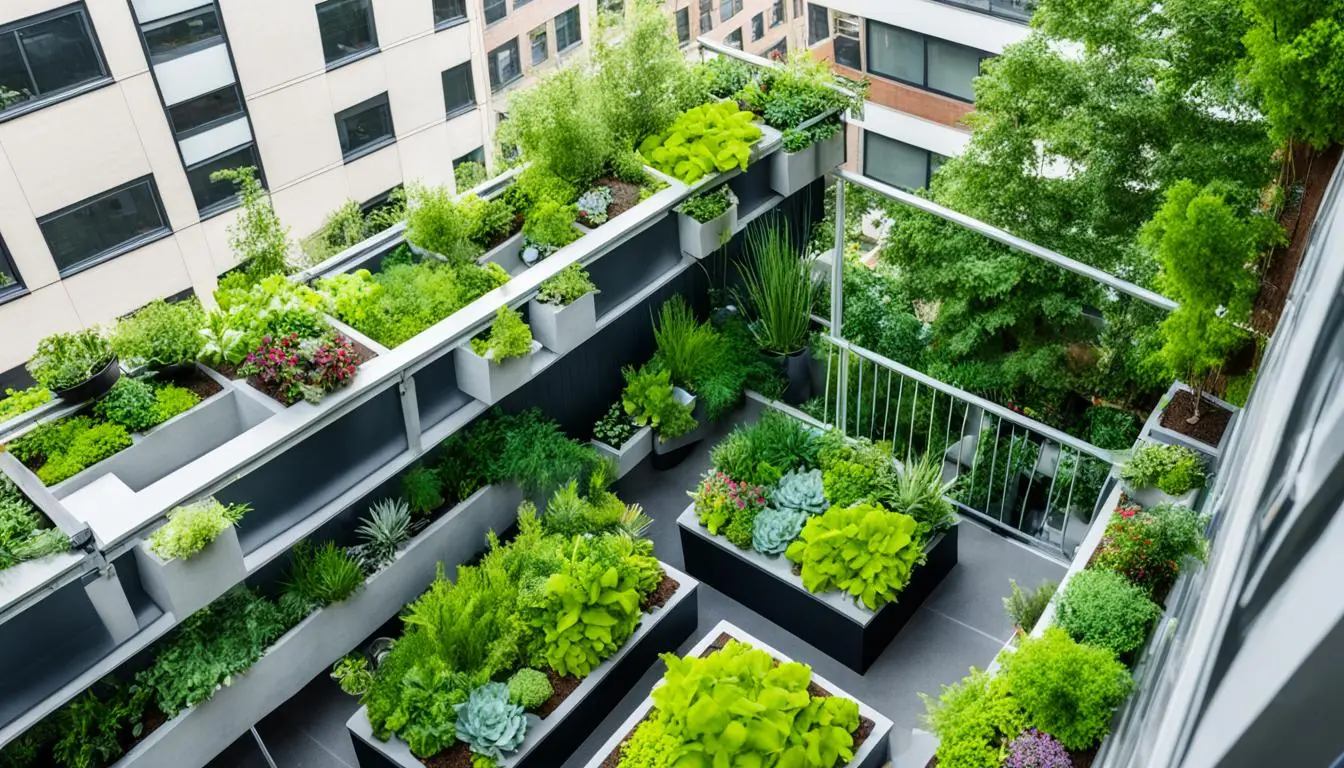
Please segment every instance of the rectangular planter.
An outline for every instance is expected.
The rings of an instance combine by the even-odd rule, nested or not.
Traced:
[[[593,440],[592,444],[597,450],[599,454],[612,460],[617,465],[617,479],[623,477],[631,471],[651,453],[653,445],[653,433],[651,427],[642,427],[626,443],[617,449],[597,440]]]
[[[1231,412],[1232,416],[1221,438],[1218,446],[1211,446],[1201,441],[1162,426],[1160,422],[1166,405],[1178,391],[1192,391],[1190,387],[1178,381],[1172,384],[1160,402],[1159,406],[1151,412],[1140,434],[1141,438],[1146,437],[1157,442],[1185,446],[1209,458],[1209,473],[1216,471],[1223,451],[1236,425],[1241,409],[1206,393],[1202,398]]]
[[[685,214],[678,211],[678,230],[681,253],[697,259],[705,259],[716,251],[730,238],[737,227],[738,204],[733,204],[730,208],[718,217],[708,222],[701,222]]]
[[[819,175],[829,173],[846,161],[846,131],[842,129],[829,139],[820,141],[815,144]]]
[[[1180,496],[1170,495],[1155,487],[1151,488],[1134,488],[1126,482],[1124,486],[1125,493],[1131,502],[1136,503],[1146,509],[1165,503],[1175,504],[1193,508],[1202,489],[1193,489]]]
[[[134,551],[142,584],[146,591],[163,610],[171,612],[178,618],[185,618],[211,602],[233,586],[246,578],[246,569],[236,529],[230,525],[212,542],[194,556],[186,560],[176,559],[164,561],[151,550],[147,540],[141,542]]]
[[[888,764],[890,753],[890,741],[894,725],[890,720],[854,696],[847,693],[815,672],[811,676],[812,683],[832,695],[847,698],[857,702],[861,716],[873,722],[873,728],[855,752],[854,758],[842,768],[879,768]],[[793,661],[772,647],[751,636],[728,621],[720,621],[692,647],[685,657],[700,657],[724,634],[767,653],[780,663]],[[609,755],[618,749],[629,733],[643,721],[653,707],[652,697],[645,699],[632,715],[621,724],[611,736],[585,764],[585,768],[600,768]]]
[[[614,708],[645,671],[656,662],[660,653],[675,650],[694,630],[697,624],[698,601],[697,597],[698,581],[665,564],[665,572],[680,583],[678,589],[664,606],[645,616],[628,642],[613,656],[600,665],[544,720],[529,712],[527,731],[521,748],[498,762],[501,768],[553,768],[560,766]],[[423,768],[423,763],[413,756],[405,742],[395,737],[385,742],[374,737],[365,709],[361,708],[347,723],[360,768]]]
[[[579,346],[596,332],[595,294],[588,293],[565,307],[539,302],[534,299],[529,304],[528,319],[534,338],[547,348],[559,354],[566,353]]]
[[[461,391],[487,404],[494,404],[523,385],[531,378],[533,357],[542,346],[535,339],[532,343],[532,354],[495,363],[475,353],[468,343],[454,350],[457,386]]]
[[[821,175],[818,169],[817,148],[814,144],[798,152],[791,153],[785,152],[782,148],[771,156],[771,177],[770,186],[777,193],[787,197],[804,188]]]
[[[674,387],[674,395],[678,401],[683,404],[692,405],[694,409],[694,416],[698,423],[697,427],[686,434],[668,440],[664,440],[655,434],[653,445],[653,454],[668,454],[677,451],[703,439],[708,432],[710,427],[703,405],[698,402],[698,397],[679,387]]]
[[[522,259],[523,235],[520,231],[485,253],[478,259],[477,263],[482,265],[492,262],[498,264],[511,275],[516,275],[526,270],[527,266]]]
[[[490,486],[477,492],[432,523],[405,547],[394,562],[367,579],[363,588],[347,601],[317,610],[278,640],[257,663],[200,705],[185,711],[149,735],[117,762],[113,768],[202,768],[241,735],[392,618],[432,583],[440,560],[452,571],[452,566],[469,561],[483,548],[487,530],[504,531],[515,523],[519,493],[510,487]]]
[[[766,617],[861,675],[881,654],[926,599],[957,563],[957,527],[941,534],[926,545],[927,562],[914,570],[910,582],[895,600],[874,613],[856,604],[850,596],[840,592],[813,594],[805,589],[799,576],[792,574],[792,565],[785,557],[770,558],[752,550],[742,551],[721,537],[713,536],[699,524],[692,504],[677,519],[687,572]]]

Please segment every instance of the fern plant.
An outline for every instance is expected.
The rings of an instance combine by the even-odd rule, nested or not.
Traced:
[[[347,599],[363,586],[365,577],[358,560],[332,542],[315,547],[309,541],[304,541],[295,546],[292,556],[290,578],[285,584],[286,591],[316,607],[328,605]]]

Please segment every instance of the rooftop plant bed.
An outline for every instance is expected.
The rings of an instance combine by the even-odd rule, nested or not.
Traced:
[[[355,200],[348,200],[327,216],[320,228],[301,243],[306,265],[316,265],[398,224],[406,217],[406,193],[403,187],[398,187],[390,192],[384,201],[365,210]]]

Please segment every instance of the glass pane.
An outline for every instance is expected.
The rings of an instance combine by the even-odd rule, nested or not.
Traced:
[[[530,39],[532,62],[535,65],[544,62],[548,57],[548,34],[544,25],[530,32]]]
[[[0,296],[3,296],[15,290],[22,288],[22,281],[10,258],[8,252],[0,245]]]
[[[980,52],[947,43],[932,37],[928,42],[928,87],[967,100],[973,100],[974,94],[971,81],[979,74],[981,56]]]
[[[454,169],[466,162],[473,162],[481,165],[485,165],[485,155],[483,146],[477,148],[453,161],[453,165]]]
[[[868,29],[868,71],[887,77],[923,85],[925,81],[924,74],[924,37],[916,33],[869,20]]]
[[[740,27],[724,37],[724,44],[731,47],[741,50],[743,46],[742,35],[742,31]]]
[[[683,8],[676,11],[676,26],[678,41],[683,44],[689,42],[691,34],[690,28],[689,9]]]
[[[916,189],[924,187],[927,181],[929,153],[923,149],[873,133],[866,133],[866,144],[864,156],[864,174],[890,185],[908,189]]]
[[[721,0],[720,9],[720,21],[727,21],[734,15],[732,0]]]
[[[152,60],[159,61],[170,59],[187,46],[193,46],[193,50],[204,47],[209,43],[221,39],[219,20],[214,7],[210,6],[183,17],[160,23],[152,28],[144,29],[143,35]]]
[[[204,95],[169,108],[169,115],[175,133],[180,135],[217,120],[241,114],[243,110],[240,97],[236,85],[231,85],[225,88]]]
[[[497,90],[520,76],[520,65],[518,53],[518,44],[516,38],[493,50],[489,55],[490,71],[492,88]]]
[[[47,94],[84,83],[104,76],[102,63],[85,26],[82,12],[76,12],[20,29],[17,33],[39,94]]]
[[[77,208],[39,223],[59,270],[64,272],[117,248],[137,238],[165,227],[157,202],[157,195],[150,181],[142,181],[84,204]]]
[[[809,45],[813,44],[830,37],[828,8],[808,3],[808,37]]]
[[[0,34],[0,108],[5,108],[26,101],[35,95],[35,88],[30,79],[22,58],[16,35],[12,33]]]
[[[581,34],[579,12],[579,7],[575,6],[556,17],[555,21],[556,29],[556,41],[557,51],[562,51],[581,42]]]
[[[393,128],[387,98],[385,94],[370,103],[363,104],[338,115],[338,126],[343,153],[348,156],[364,148],[393,136]]]
[[[764,34],[764,19],[763,14],[756,14],[752,20],[752,40],[755,41],[760,39]]]
[[[258,166],[254,145],[249,144],[188,170],[187,175],[198,209],[202,211],[234,198],[236,194],[236,185],[230,181],[211,182],[210,177],[215,171],[238,168]]]
[[[439,24],[458,19],[465,19],[466,15],[465,0],[434,0],[435,23]]]
[[[446,111],[450,113],[475,105],[474,87],[470,63],[465,63],[446,71],[442,74]]]
[[[837,35],[834,39],[834,56],[836,64],[855,69],[861,69],[861,57],[859,40],[850,37]]]
[[[771,12],[771,17],[770,26],[774,27],[783,23],[785,19],[784,17],[785,11],[784,4],[784,0],[775,0]]]
[[[484,17],[487,24],[497,21],[503,18],[507,15],[507,9],[506,0],[485,0],[484,9]]]
[[[331,63],[376,46],[377,44],[369,0],[331,0],[316,6],[325,61]]]

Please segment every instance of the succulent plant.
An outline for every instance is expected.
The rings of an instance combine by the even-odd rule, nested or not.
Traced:
[[[776,508],[797,510],[809,515],[815,515],[823,512],[829,507],[823,489],[822,474],[819,468],[804,472],[790,471],[784,475],[771,493],[771,502]]]
[[[776,507],[770,507],[759,513],[755,519],[752,540],[752,548],[758,552],[773,557],[784,553],[790,543],[798,537],[808,517],[806,512],[796,509]]]
[[[527,723],[523,708],[519,705],[510,703],[509,686],[504,683],[493,682],[484,684],[471,692],[466,702],[454,705],[454,709],[457,716],[456,735],[459,740],[469,745],[472,752],[497,759],[502,758],[505,753],[516,751],[522,744],[526,731]]]
[[[553,688],[547,676],[542,672],[529,668],[523,668],[516,671],[507,683],[510,696],[510,701],[528,710],[536,709],[550,699],[553,693]]]

